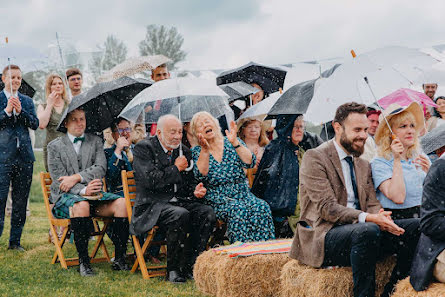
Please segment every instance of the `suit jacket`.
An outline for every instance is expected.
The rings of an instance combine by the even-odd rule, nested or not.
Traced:
[[[0,164],[15,162],[19,157],[22,162],[34,162],[35,160],[28,128],[35,130],[39,127],[39,121],[36,114],[34,104],[31,98],[20,93],[17,93],[22,106],[22,112],[18,115],[9,117],[4,110],[7,105],[7,99],[5,93],[1,90],[0,95]],[[17,140],[19,142],[19,146],[17,149]]]
[[[304,154],[300,170],[300,221],[298,222],[290,253],[290,257],[298,260],[302,263],[315,267],[320,267],[324,260],[324,245],[326,233],[336,224],[350,224],[358,222],[358,217],[361,212],[377,213],[381,206],[376,197],[371,174],[371,168],[368,162],[360,158],[354,158],[354,167],[361,211],[347,207],[347,193],[340,160],[333,142],[335,140],[330,140],[317,148],[309,150]]]
[[[114,152],[116,145],[114,144],[113,146],[104,150],[107,161],[106,183],[107,187],[107,191],[111,193],[115,193],[123,190],[122,185],[121,172],[122,170],[131,171],[133,170],[132,165],[128,159],[126,154],[122,153],[122,159],[118,159]]]
[[[60,183],[57,180],[62,176],[69,176],[77,173],[81,175],[83,181],[75,185],[69,192],[78,196],[80,192],[91,181],[96,178],[104,178],[106,171],[106,161],[101,138],[90,134],[85,134],[85,140],[83,141],[78,156],[67,134],[66,134],[51,141],[48,145],[48,165],[50,174],[52,179],[51,190],[51,202],[55,203],[63,193],[59,188]]]
[[[136,197],[134,209],[130,227],[130,232],[137,235],[142,234],[148,231],[157,223],[160,213],[164,206],[174,197],[179,200],[190,201],[197,201],[193,195],[196,184],[192,170],[180,172],[174,164],[175,159],[179,156],[179,149],[173,150],[171,161],[169,161],[167,155],[164,151],[157,137],[148,137],[136,144],[133,154],[134,155],[133,166],[135,176],[136,188]],[[190,166],[192,158],[191,152],[187,147],[183,146],[183,154],[187,159]],[[174,192],[174,184],[177,184],[177,193]]]
[[[410,281],[414,289],[418,291],[426,290],[433,277],[433,271],[437,256],[445,249],[445,159],[438,159],[433,164],[429,170],[424,182],[421,210],[421,220],[420,224],[421,234],[418,244],[415,256],[413,260],[410,276]]]

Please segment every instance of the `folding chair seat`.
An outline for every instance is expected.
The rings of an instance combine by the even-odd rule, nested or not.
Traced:
[[[153,239],[155,235],[158,227],[156,226],[149,231],[148,230],[147,236],[142,246],[141,245],[137,236],[131,235],[133,242],[136,258],[130,273],[134,273],[138,268],[140,269],[144,279],[149,279],[153,277],[164,276],[166,275],[166,265],[153,265],[147,266],[144,256],[145,253],[150,246],[157,245],[164,245],[167,243],[165,241],[161,241],[155,242]],[[136,195],[136,186],[133,171],[127,171],[123,170],[121,173],[124,194],[128,216],[129,221],[131,224],[132,212]]]
[[[71,235],[70,219],[58,219],[53,216],[49,200],[50,192],[50,187],[52,182],[50,174],[46,172],[40,172],[40,178],[42,191],[46,210],[50,226],[50,231],[53,237],[54,243],[56,249],[51,264],[54,264],[60,262],[62,268],[66,269],[70,266],[79,265],[79,258],[65,258],[65,256],[62,249],[67,239]],[[111,218],[96,217],[92,218],[95,231],[91,233],[92,236],[96,236],[96,242],[90,256],[91,260],[91,263],[106,262],[111,262],[110,257],[103,239],[108,226],[111,222]],[[63,227],[64,229],[60,240],[57,235],[56,227]],[[100,247],[103,251],[104,257],[96,257]],[[98,222],[103,222],[102,229]]]

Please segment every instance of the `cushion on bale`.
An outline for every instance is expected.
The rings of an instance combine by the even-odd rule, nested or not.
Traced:
[[[352,271],[350,267],[345,267],[329,269],[327,268],[318,269],[305,265],[300,265],[297,260],[291,260],[283,267],[280,279],[281,281],[281,297],[348,297],[353,296],[353,288]],[[395,265],[395,257],[390,257],[381,262],[377,263],[376,270],[376,294],[378,297],[382,293],[384,286],[387,282]]]
[[[409,276],[403,280],[399,281],[396,286],[394,292],[390,297],[445,297],[445,283],[431,283],[427,290],[418,292],[414,290],[409,281]]]
[[[221,297],[256,297],[268,297],[279,296],[280,288],[280,284],[279,280],[282,268],[290,259],[287,253],[260,255],[256,255],[247,257],[231,258],[227,255],[218,254],[211,250],[202,253],[198,258],[194,266],[194,274],[195,284],[199,291],[212,296]]]

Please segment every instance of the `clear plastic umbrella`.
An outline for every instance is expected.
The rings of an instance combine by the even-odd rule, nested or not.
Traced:
[[[280,92],[275,92],[268,97],[264,99],[260,102],[250,107],[238,118],[237,122],[242,121],[240,120],[248,118],[257,119],[263,121],[272,107],[277,101],[280,97],[281,96]]]

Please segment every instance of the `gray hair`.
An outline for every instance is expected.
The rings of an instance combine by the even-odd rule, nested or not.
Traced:
[[[222,134],[220,125],[217,119],[210,114],[211,113],[204,111],[202,111],[195,114],[194,115],[190,123],[190,127],[194,140],[195,138],[196,143],[198,143],[198,139],[196,130],[196,126],[199,119],[203,117],[207,117],[213,122],[216,127],[216,131],[213,132],[218,136],[223,137],[223,134]]]
[[[166,122],[170,120],[174,120],[181,124],[182,126],[182,123],[177,116],[176,116],[172,114],[168,114],[160,117],[157,122],[157,130],[164,132],[164,126]]]

